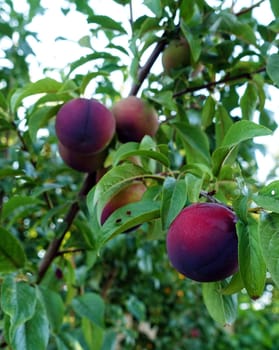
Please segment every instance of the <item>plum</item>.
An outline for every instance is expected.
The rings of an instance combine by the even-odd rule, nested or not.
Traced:
[[[230,276],[236,272],[238,268],[238,243],[236,229],[236,216],[233,211],[221,204],[213,203],[197,203],[188,206],[181,211],[173,221],[170,226],[167,235],[167,252],[171,263],[175,269],[190,279],[201,282],[210,282],[222,280]]]
[[[98,153],[89,154],[79,153],[71,150],[66,147],[60,142],[58,142],[58,150],[61,157],[66,164],[70,167],[80,172],[84,172],[88,173],[93,172],[99,169],[103,166],[107,154],[106,150],[102,151]]]
[[[115,119],[111,111],[101,103],[94,99],[76,98],[65,103],[60,109],[57,114],[55,126],[57,136],[60,142],[68,149],[78,153],[86,153],[88,154],[97,153],[105,149],[111,141],[115,133]]]
[[[116,121],[116,130],[119,141],[124,143],[129,141],[140,142],[145,135],[148,135],[152,137],[155,136],[159,126],[158,116],[154,108],[150,106],[147,102],[137,97],[133,96],[130,96],[119,101],[113,106],[112,111],[115,117]]]
[[[183,38],[180,39],[178,39],[172,40],[163,52],[162,57],[162,63],[164,70],[168,75],[172,75],[173,70],[182,68],[188,66],[190,63],[190,48],[187,40]]]

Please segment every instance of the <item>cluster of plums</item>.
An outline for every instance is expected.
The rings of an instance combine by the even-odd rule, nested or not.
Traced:
[[[103,169],[109,146],[115,136],[122,143],[133,141],[140,142],[145,135],[155,136],[159,126],[158,116],[155,110],[145,101],[134,96],[130,96],[119,101],[113,106],[111,110],[95,99],[76,98],[65,103],[57,113],[55,125],[56,133],[58,140],[58,149],[61,157],[68,166],[80,172],[97,172],[101,173]],[[137,181],[128,184],[112,197],[103,209],[100,220],[102,225],[110,215],[117,209],[127,204],[135,202],[141,199],[146,188],[143,182]]]
[[[55,125],[58,142],[58,149],[61,157],[67,165],[78,171],[85,172],[93,172],[103,169],[104,162],[107,156],[108,147],[115,136],[122,143],[133,141],[140,142],[145,135],[154,136],[159,126],[158,118],[154,109],[140,98],[130,96],[117,102],[111,110],[98,101],[93,99],[77,98],[65,103],[58,112]],[[168,230],[166,243],[168,256],[171,263],[176,270],[188,278],[201,282],[209,282],[222,280],[234,274],[238,268],[238,245],[236,229],[236,214],[226,206],[215,203],[197,203],[188,206],[181,211],[173,221]],[[147,188],[143,182],[137,181],[129,184],[113,196],[102,210],[100,221],[102,225],[115,210],[127,204],[140,201]],[[174,70],[182,68],[190,63],[190,54],[189,45],[185,39],[179,39],[171,42],[164,51],[162,57],[162,63],[166,74],[171,75]]]

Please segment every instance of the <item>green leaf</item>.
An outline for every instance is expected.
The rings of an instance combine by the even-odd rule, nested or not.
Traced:
[[[267,65],[266,67],[267,73],[274,83],[278,86],[279,86],[279,54],[273,54],[269,56],[267,60]]]
[[[89,319],[85,318],[82,318],[81,325],[82,332],[86,341],[87,345],[89,349],[100,350],[102,349],[102,345],[104,340],[104,329],[97,326],[91,323]]]
[[[88,293],[90,292],[86,293],[81,296],[77,297],[72,300],[72,305],[74,310],[80,317],[84,317],[88,319],[94,324],[102,328],[104,327],[104,319],[105,305],[103,300],[98,294],[94,293]]]
[[[35,313],[36,304],[37,304],[36,292],[35,288],[31,286],[25,282],[21,281],[17,282],[13,275],[8,275],[4,280],[2,284],[1,293],[1,308],[5,314],[9,315],[10,319],[11,329],[14,330],[21,325],[32,318]]]
[[[214,98],[210,95],[207,98],[202,110],[202,125],[203,129],[205,129],[211,125],[215,114],[215,109],[216,103]]]
[[[270,3],[272,11],[276,19],[277,18],[279,17],[279,4],[277,0],[270,0]]]
[[[223,105],[218,105],[217,110],[215,116],[216,121],[215,122],[215,131],[216,143],[216,147],[218,147],[221,145],[226,134],[233,123],[227,111],[224,107]]]
[[[105,222],[101,229],[99,237],[99,242],[100,246],[118,234],[125,232],[146,222],[149,222],[160,217],[160,204],[152,199],[143,199],[137,202],[128,204],[114,211],[108,218]]]
[[[202,189],[203,179],[191,173],[187,173],[185,177],[185,181],[187,190],[187,198],[190,202],[194,203],[198,201],[200,196],[200,193]]]
[[[43,306],[45,310],[51,327],[56,334],[59,330],[63,322],[63,320],[65,309],[63,301],[61,297],[58,293],[44,287],[40,286],[38,289],[39,296]]]
[[[28,196],[13,196],[3,205],[2,216],[3,219],[9,218],[15,213],[22,211],[29,207],[32,208],[37,205],[42,203],[42,201],[34,197]]]
[[[26,263],[26,258],[25,253],[21,245],[20,241],[17,240],[11,233],[4,229],[0,227],[0,272],[6,272],[4,273],[15,271],[20,268],[24,267]]]
[[[143,2],[145,6],[149,8],[155,15],[158,19],[159,18],[162,16],[162,9],[161,0],[144,0]]]
[[[223,32],[236,35],[238,38],[250,44],[256,45],[256,37],[253,29],[246,23],[241,22],[238,18],[238,17],[228,12],[221,12],[220,15],[220,20],[219,29]]]
[[[239,271],[233,275],[231,279],[228,283],[221,291],[222,294],[227,295],[231,295],[240,292],[244,287],[240,272]]]
[[[279,288],[279,214],[275,213],[263,213],[260,218],[259,230],[260,240],[263,256],[268,270],[273,280]]]
[[[245,120],[241,120],[233,124],[229,129],[226,134],[220,147],[219,147],[214,151],[212,156],[213,168],[213,172],[216,176],[218,174],[222,166],[225,164],[226,160],[232,152],[241,142],[254,138],[254,137],[271,135],[273,131],[263,126],[250,121]]]
[[[181,123],[175,123],[174,125],[176,130],[182,141],[185,148],[187,161],[189,165],[189,163],[196,163],[198,162],[209,165],[210,163],[209,145],[207,136],[199,127],[193,126],[185,125]]]
[[[238,251],[239,267],[241,278],[246,289],[249,295],[252,299],[256,299],[262,295],[265,286],[266,276],[266,268],[262,253],[260,244],[260,240],[258,228],[258,222],[250,217],[247,222],[245,222],[238,220],[236,227],[237,227],[238,241]]]
[[[254,83],[249,82],[243,95],[240,100],[240,105],[242,113],[242,119],[251,120],[253,120],[252,119],[256,110],[259,99],[258,95],[258,91]]]
[[[197,62],[200,56],[202,47],[201,46],[201,41],[199,37],[198,38],[193,36],[192,33],[192,32],[188,26],[183,20],[180,25],[181,27],[181,29],[185,37],[188,42],[190,47],[191,55],[193,57],[193,61],[196,62]]]
[[[164,182],[163,187],[161,210],[162,225],[163,229],[167,229],[176,216],[177,216],[185,204],[187,199],[186,182],[183,180],[177,180],[171,177],[167,177]]]
[[[76,69],[85,64],[91,61],[101,59],[109,61],[116,62],[119,60],[119,57],[113,56],[112,54],[105,52],[94,52],[94,53],[83,56],[79,59],[71,64],[70,65],[69,75]],[[106,76],[109,74],[106,72],[98,70],[97,75],[96,72],[93,72],[93,74],[98,76],[103,75],[101,76]]]
[[[92,23],[100,25],[103,30],[106,29],[113,30],[111,31],[116,31],[122,34],[127,34],[126,30],[123,27],[118,21],[115,21],[110,17],[102,15],[93,15],[88,18],[87,22],[90,24]]]
[[[49,338],[49,326],[46,314],[44,309],[39,299],[36,304],[36,308],[33,317],[25,322],[15,329],[14,335],[10,338],[12,349],[17,350],[29,350],[33,349],[40,350],[46,350]]]
[[[258,194],[253,196],[253,200],[255,201],[257,205],[261,206],[263,209],[271,211],[277,213],[279,213],[279,180],[277,180],[265,186],[260,190]]]
[[[87,204],[90,212],[95,212],[95,207],[97,204],[97,217],[100,217],[101,212],[105,205],[111,197],[128,184],[135,179],[142,177],[146,173],[144,169],[132,163],[125,163],[118,166],[114,167],[103,176],[98,182],[94,191],[94,197],[92,202],[87,200]],[[87,198],[91,199],[91,195]]]
[[[54,93],[58,91],[63,85],[63,84],[53,79],[49,78],[46,78],[39,80],[36,82],[27,84],[24,88],[21,88],[15,91],[13,95],[11,97],[10,103],[12,112],[14,113],[17,109],[21,103],[23,99],[29,96],[37,94],[46,93]]]
[[[235,295],[222,295],[221,293],[222,289],[226,286],[226,282],[212,282],[210,283],[202,283],[202,289],[203,299],[207,309],[212,318],[223,326],[232,324],[236,318],[237,312],[237,301]]]
[[[128,311],[139,321],[141,321],[145,320],[146,316],[146,308],[144,303],[139,300],[136,296],[132,295],[127,301],[126,303]]]

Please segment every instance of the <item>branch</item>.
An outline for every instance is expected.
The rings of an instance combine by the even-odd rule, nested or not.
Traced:
[[[204,89],[208,89],[212,87],[214,87],[220,84],[227,83],[242,79],[251,79],[251,76],[258,73],[264,72],[267,69],[264,67],[262,67],[257,70],[253,72],[249,72],[238,74],[240,75],[232,76],[227,76],[221,79],[216,81],[210,82],[206,84],[190,87],[177,92],[173,94],[174,99],[175,98],[181,96],[187,93],[191,93],[200,90]]]
[[[139,69],[137,80],[133,85],[130,91],[129,95],[137,95],[138,92],[142,84],[148,75],[153,65],[160,54],[163,50],[167,43],[166,33],[164,32],[161,38],[158,42],[150,56],[143,67]]]
[[[245,14],[251,11],[255,8],[261,5],[265,0],[261,0],[259,1],[253,5],[247,8],[246,8],[235,14],[235,16],[240,16]]]
[[[63,230],[60,236],[52,241],[49,246],[39,267],[38,274],[37,283],[40,283],[51,264],[54,259],[59,255],[59,249],[65,236],[72,224],[79,210],[79,201],[85,197],[96,182],[96,173],[92,173],[87,175],[82,187],[78,194],[77,199],[73,202],[66,215],[63,224]]]

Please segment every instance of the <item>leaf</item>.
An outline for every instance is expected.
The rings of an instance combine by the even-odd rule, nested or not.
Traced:
[[[29,96],[42,93],[54,93],[58,91],[61,87],[63,84],[53,79],[49,78],[46,78],[39,80],[36,82],[27,84],[24,88],[17,89],[13,94],[11,97],[10,103],[12,112],[15,112],[21,103],[23,99]]]
[[[267,59],[267,65],[266,67],[267,73],[274,83],[278,86],[279,86],[279,54],[271,54]]]
[[[163,184],[162,200],[161,205],[161,211],[162,225],[163,229],[167,229],[176,216],[177,216],[182,209],[185,204],[187,199],[186,182],[183,180],[177,180],[171,177],[167,177]]]
[[[24,323],[17,327],[13,335],[10,340],[11,342],[12,349],[17,350],[29,350],[33,349],[40,350],[46,350],[49,338],[49,326],[46,314],[44,309],[39,299],[36,304],[35,312],[32,318],[28,320]]]
[[[207,98],[202,110],[202,125],[203,129],[205,129],[211,125],[215,113],[215,109],[216,103],[214,98],[210,95]]]
[[[221,11],[220,16],[221,22],[220,20],[219,28],[220,30],[229,34],[233,34],[235,35],[240,39],[250,44],[256,45],[256,37],[253,29],[246,23],[241,22],[236,16],[228,12],[222,12]]]
[[[259,233],[258,228],[258,222],[250,217],[247,223],[239,220],[236,225],[237,229],[238,241],[238,247],[239,267],[241,278],[246,289],[249,295],[253,299],[258,299],[262,294],[265,286],[266,276],[266,267],[261,250]]]
[[[21,245],[20,241],[14,237],[11,233],[4,229],[0,227],[0,272],[4,273],[15,271],[20,268],[24,267],[26,263],[26,258],[25,253]]]
[[[245,120],[241,120],[233,124],[228,130],[223,140],[220,147],[219,147],[214,151],[212,156],[213,168],[213,172],[216,176],[218,174],[221,168],[225,163],[226,159],[234,149],[237,146],[242,142],[254,138],[254,137],[271,135],[273,131],[263,126],[250,121]]]
[[[105,305],[103,300],[98,294],[94,293],[88,293],[90,292],[86,293],[81,296],[77,297],[72,300],[72,305],[74,310],[80,317],[84,317],[88,319],[94,324],[102,328],[104,327],[104,319]]]
[[[218,147],[221,145],[226,134],[233,123],[227,111],[224,107],[223,105],[218,105],[217,110],[215,116],[216,121],[215,122],[215,131],[216,143],[216,147]]]
[[[145,6],[149,8],[157,18],[160,18],[162,15],[162,9],[161,0],[144,0],[143,2]]]
[[[38,199],[34,197],[28,196],[13,196],[3,205],[2,214],[2,218],[6,219],[7,218],[11,217],[12,214],[16,212],[22,211],[27,208],[36,206],[42,202]]]
[[[190,202],[194,203],[198,201],[200,196],[201,188],[202,190],[203,179],[191,173],[187,173],[185,177],[185,181],[187,190],[187,198]]]
[[[116,31],[122,34],[127,34],[126,30],[125,30],[119,22],[115,21],[110,17],[102,15],[93,15],[88,18],[87,22],[90,24],[92,23],[100,25],[103,30],[106,29],[113,30],[111,31]]]
[[[90,213],[95,211],[95,207],[97,204],[97,217],[99,218],[102,210],[110,198],[116,193],[124,187],[130,182],[137,178],[141,177],[146,173],[144,169],[132,163],[125,163],[112,168],[110,171],[109,171],[100,179],[95,188],[94,193],[93,201],[87,201]],[[91,199],[91,196],[87,197]]]
[[[175,123],[174,125],[176,130],[182,141],[185,148],[187,161],[189,165],[189,163],[195,163],[200,162],[209,165],[210,163],[209,145],[207,136],[199,127],[193,126],[188,126],[181,123]]]
[[[277,18],[279,17],[279,4],[277,0],[270,0],[270,3],[272,11],[276,19]]]
[[[146,308],[144,303],[139,300],[136,296],[132,295],[127,301],[126,303],[128,311],[139,321],[141,321],[145,320],[146,316]]]
[[[25,282],[21,281],[17,282],[13,275],[8,275],[4,280],[2,284],[1,293],[1,307],[4,313],[10,316],[10,321],[11,329],[14,330],[25,322],[31,319],[34,315],[37,301],[35,288],[31,286]]]
[[[258,91],[254,83],[249,82],[247,85],[245,92],[241,98],[240,101],[240,105],[242,113],[242,119],[251,120],[252,120],[255,111],[258,103],[259,98],[258,95]]]
[[[232,324],[236,318],[237,312],[237,301],[235,295],[222,295],[221,292],[225,286],[225,282],[213,282],[209,283],[202,283],[202,289],[203,299],[207,309],[212,318],[223,326]]]
[[[265,186],[260,190],[258,194],[253,196],[253,200],[255,201],[257,205],[261,206],[263,209],[271,211],[277,213],[279,213],[279,180],[276,180]]]
[[[99,244],[100,246],[118,234],[125,232],[146,222],[149,222],[160,217],[160,204],[152,199],[143,199],[140,201],[128,204],[116,210],[110,215],[101,228],[99,240]]]
[[[233,275],[231,279],[221,291],[221,293],[225,295],[229,295],[237,293],[241,291],[244,287],[244,285],[239,271]]]
[[[104,340],[104,329],[92,324],[87,318],[82,318],[81,326],[82,332],[83,334],[89,349],[100,350],[102,349],[102,345]]]
[[[260,218],[259,229],[260,240],[263,256],[268,270],[273,280],[279,288],[279,214],[275,213],[263,213]]]
[[[56,334],[59,330],[63,322],[63,320],[65,309],[63,301],[60,295],[56,292],[47,288],[40,286],[38,289],[38,293],[40,297],[40,299],[45,310],[51,327]]]
[[[201,42],[200,38],[198,38],[194,37],[191,30],[188,26],[183,20],[180,25],[181,27],[181,29],[189,45],[191,54],[192,57],[194,62],[197,62],[200,56],[201,52]]]

